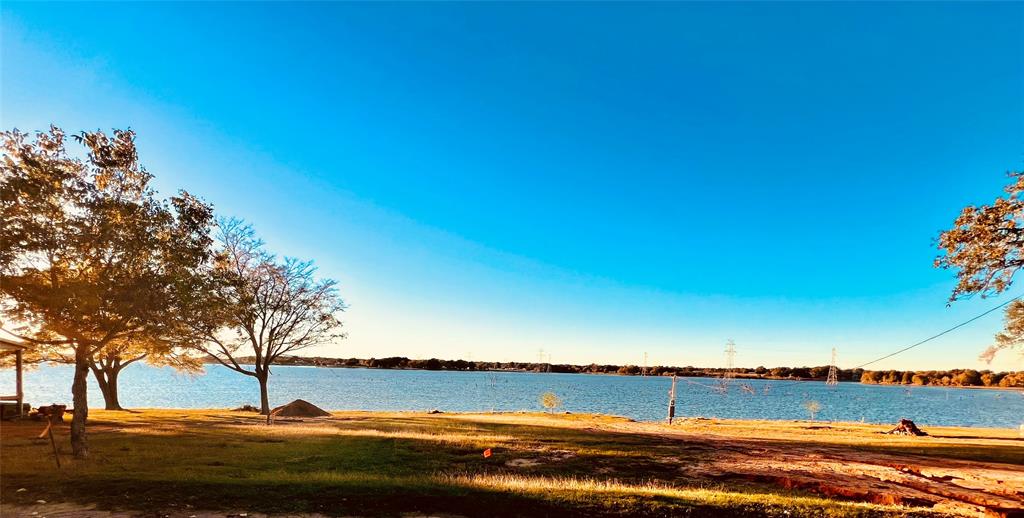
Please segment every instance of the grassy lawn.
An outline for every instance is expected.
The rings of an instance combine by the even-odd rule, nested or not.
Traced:
[[[899,462],[930,468],[963,459],[973,465],[997,460],[1002,478],[1018,476],[1024,460],[1024,444],[1009,431],[968,429],[936,429],[932,438],[909,438],[878,435],[879,426],[843,424],[825,428],[807,423],[692,421],[672,427],[598,416],[515,414],[334,413],[334,417],[264,424],[258,415],[217,410],[145,410],[137,412],[93,411],[90,423],[91,458],[78,462],[64,456],[61,470],[56,469],[48,441],[35,438],[43,424],[29,421],[3,423],[0,435],[0,502],[21,510],[41,500],[144,512],[204,510],[275,513],[322,513],[328,515],[384,515],[404,513],[445,513],[470,516],[550,515],[555,516],[636,515],[658,516],[743,514],[757,516],[883,516],[936,515],[963,510],[929,501],[926,489],[905,498],[877,497],[814,483],[814,466],[820,466],[823,482],[844,474],[858,480],[864,473],[839,473],[827,463],[849,466],[843,455],[869,466],[906,472]],[[781,459],[784,454],[798,459],[779,466],[758,463]],[[66,450],[66,426],[57,432]],[[806,458],[808,466],[789,470]],[[487,459],[481,453],[489,447],[494,454]]]

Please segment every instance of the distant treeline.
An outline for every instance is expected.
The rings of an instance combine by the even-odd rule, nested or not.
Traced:
[[[864,371],[860,378],[860,382],[868,384],[890,384],[971,387],[987,387],[1024,388],[1024,372],[994,372],[987,370],[979,371],[971,369],[956,369],[947,371],[898,371],[894,370],[886,371]]]
[[[592,364],[584,365],[519,362],[499,362],[429,359],[411,359],[404,357],[373,358],[367,359],[287,356],[279,358],[278,364],[329,367],[466,371],[510,371],[633,375],[699,377],[718,377],[730,371],[724,368],[651,366],[646,368],[634,365]],[[959,370],[945,371],[867,371],[863,369],[837,369],[838,381],[880,384],[904,384],[956,386],[1024,387],[1024,372],[1010,373],[994,373],[990,371]],[[730,372],[738,378],[761,379],[798,379],[803,380],[826,379],[830,366],[760,368],[734,368]]]

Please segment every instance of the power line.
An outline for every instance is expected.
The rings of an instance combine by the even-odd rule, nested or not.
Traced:
[[[1024,293],[1006,301],[1001,304],[990,309],[972,318],[943,331],[911,345],[879,358],[854,367],[854,369],[861,368],[897,355],[940,337],[975,321],[995,311],[1024,296]]]
[[[905,347],[894,352],[854,367],[851,369],[856,369],[864,367],[892,357],[929,342],[951,332],[967,325],[995,311],[1004,307],[1014,301],[1023,298],[1024,294],[1020,294],[967,320],[918,342]],[[779,388],[799,383],[809,382],[813,380],[794,380],[775,385],[774,388]]]

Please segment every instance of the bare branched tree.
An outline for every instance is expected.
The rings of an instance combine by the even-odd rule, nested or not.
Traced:
[[[269,414],[268,383],[272,365],[281,356],[344,338],[338,314],[346,308],[332,279],[316,279],[316,269],[311,261],[302,261],[292,258],[279,259],[264,249],[264,243],[256,237],[251,226],[238,219],[224,219],[219,222],[218,236],[221,248],[218,253],[202,296],[193,300],[194,309],[181,319],[189,326],[191,346],[227,368],[257,379],[259,383],[261,412]]]

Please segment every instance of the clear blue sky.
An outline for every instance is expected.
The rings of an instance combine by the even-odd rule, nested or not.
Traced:
[[[824,364],[835,345],[845,367],[868,360],[971,317],[1000,300],[974,300],[946,307],[953,274],[932,269],[933,239],[965,204],[991,201],[1000,191],[1006,170],[1024,168],[1024,4],[751,3],[687,4],[538,3],[272,4],[2,3],[2,126],[35,131],[53,122],[70,130],[136,128],[142,156],[165,195],[184,187],[213,203],[220,213],[249,219],[277,253],[315,259],[324,273],[342,281],[350,339],[313,353],[358,357],[398,355],[532,360],[543,347],[556,362],[639,363],[647,350],[653,363],[721,365],[725,339],[736,339],[738,365]],[[995,314],[961,331],[876,366],[883,368],[980,367],[977,357],[1001,322]],[[1024,369],[1019,357],[1005,354],[993,367]]]

